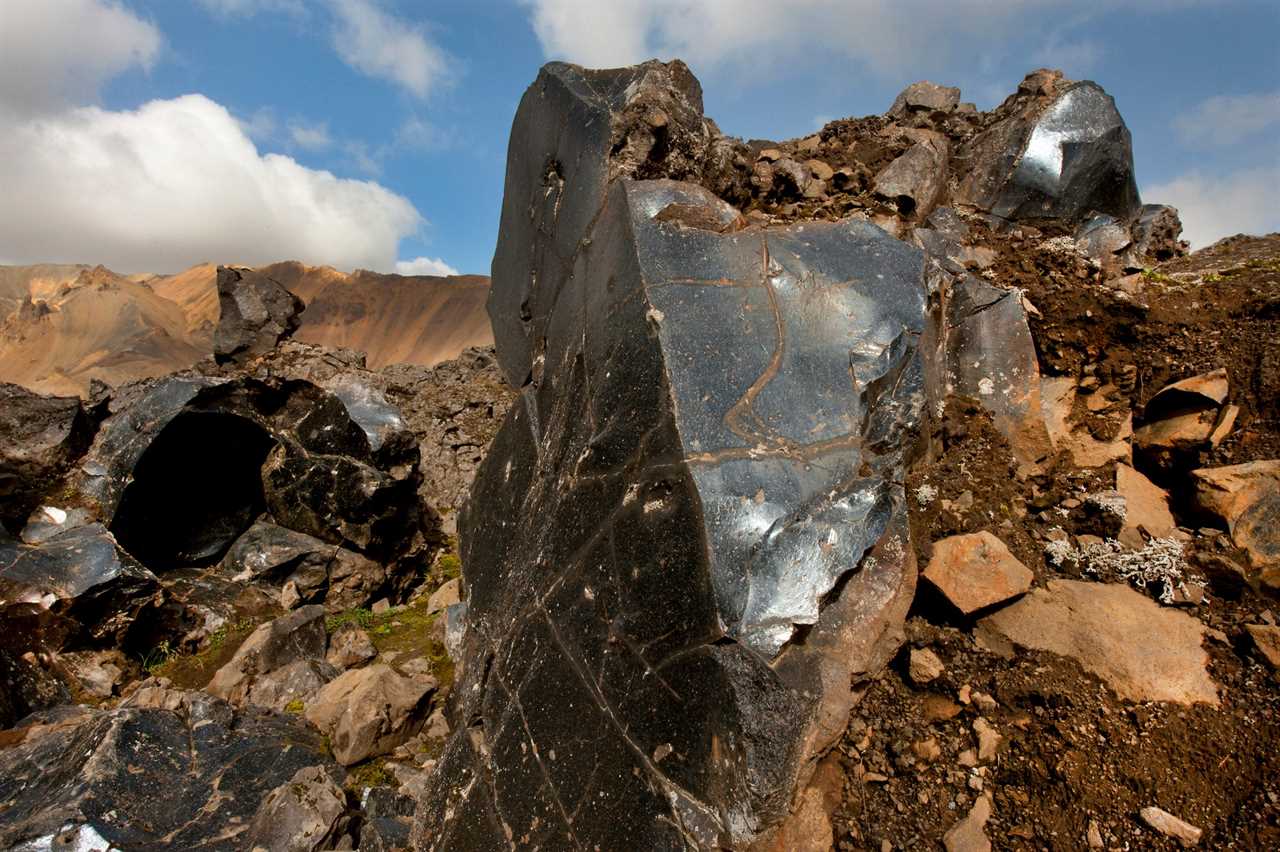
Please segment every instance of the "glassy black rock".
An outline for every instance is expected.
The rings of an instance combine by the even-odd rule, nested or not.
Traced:
[[[77,488],[130,552],[157,570],[216,561],[268,506],[281,509],[281,524],[341,544],[348,525],[351,541],[381,557],[399,555],[416,530],[417,446],[393,408],[377,398],[349,388],[355,415],[340,397],[303,380],[171,376],[140,385],[112,404],[118,409],[103,422],[95,442],[83,460]],[[293,462],[264,469],[276,450]],[[289,503],[273,499],[287,491]]]
[[[157,578],[125,551],[102,525],[96,523],[71,528],[36,545],[0,541],[0,629],[6,627],[19,633],[3,643],[11,646],[11,640],[28,639],[35,650],[41,645],[56,647],[69,638],[92,643],[122,644],[140,614],[158,603],[159,584]]]
[[[584,847],[652,849],[742,847],[785,816],[807,761],[844,728],[854,677],[877,668],[896,648],[915,572],[905,526],[904,469],[920,445],[920,424],[942,378],[933,358],[943,350],[937,327],[941,274],[921,253],[866,222],[806,223],[770,229],[748,229],[736,210],[696,183],[610,176],[602,126],[578,119],[606,108],[626,113],[628,93],[638,96],[637,68],[601,73],[553,65],[530,90],[515,121],[504,209],[531,212],[535,224],[503,232],[495,260],[493,311],[502,366],[524,386],[479,473],[459,527],[468,598],[453,735],[418,812],[415,841],[426,848]],[[560,162],[554,204],[534,176],[549,162]]]
[[[18,744],[0,751],[0,847],[9,848],[244,850],[245,835],[261,800],[305,766],[332,765],[319,732],[292,714],[271,713],[253,708],[235,711],[225,702],[200,693],[185,693],[180,710],[128,706],[110,710],[64,707],[26,719],[34,733]]]
[[[1127,222],[1139,212],[1140,202],[1135,180],[1130,133],[1116,108],[1113,98],[1094,82],[1066,83],[1048,101],[1035,101],[989,128],[969,143],[961,156],[970,169],[961,184],[958,198],[1008,220],[1057,219],[1079,224],[1093,213],[1104,213]]]
[[[219,266],[216,273],[220,315],[213,338],[214,356],[219,363],[233,362],[243,363],[258,355],[271,351],[280,340],[290,336],[300,326],[300,316],[305,307],[304,302],[278,282],[255,270]]]
[[[95,425],[78,398],[43,396],[14,384],[0,383],[0,521],[12,534],[19,532],[25,520],[43,497],[56,487],[60,478],[89,446],[93,438]]]

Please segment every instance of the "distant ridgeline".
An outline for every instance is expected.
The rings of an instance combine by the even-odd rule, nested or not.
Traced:
[[[28,266],[0,266],[0,379],[49,394],[85,394],[93,378],[115,384],[181,370],[210,355],[218,311],[214,264],[201,264],[174,275],[120,275],[101,266],[43,264]],[[386,275],[360,270],[348,275],[328,267],[309,267],[297,262],[281,262],[260,269],[304,300],[308,307],[295,338],[304,342],[365,352],[370,369],[393,363],[429,365],[453,358],[466,347],[492,345],[492,333],[484,308],[489,288],[486,276],[437,277]]]

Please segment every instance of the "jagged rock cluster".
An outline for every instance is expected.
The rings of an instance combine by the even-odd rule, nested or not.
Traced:
[[[437,591],[437,557],[479,457],[506,408],[492,354],[478,351],[435,369],[396,366],[379,373],[366,370],[362,356],[287,341],[302,305],[277,282],[249,270],[218,270],[224,320],[217,329],[218,357],[190,371],[110,389],[100,385],[93,400],[47,397],[5,384],[6,417],[0,419],[0,485],[4,490],[0,555],[0,729],[0,801],[0,845],[238,849],[393,848],[407,840],[413,797],[386,789],[366,802],[355,801],[345,775],[389,756],[409,784],[443,733],[443,631],[430,628],[438,613],[457,599],[455,579]],[[165,674],[138,682],[143,669]]]
[[[1139,203],[1127,128],[1102,88],[1036,71],[992,114],[959,104],[959,91],[922,83],[908,88],[885,116],[837,122],[803,141],[746,143],[724,137],[702,113],[700,88],[685,66],[652,62],[608,72],[550,63],[526,93],[514,122],[489,306],[501,368],[519,395],[477,478],[460,526],[467,603],[458,609],[460,681],[452,711],[456,729],[417,813],[416,843],[431,849],[499,848],[509,843],[557,848],[794,848],[818,760],[845,728],[857,684],[896,653],[917,577],[904,482],[914,464],[938,452],[936,425],[950,396],[971,397],[1011,447],[1024,475],[1039,474],[1057,452],[1070,415],[1048,423],[1026,295],[978,276],[998,260],[976,235],[1011,231],[1060,245],[1110,276],[1183,253],[1175,210]],[[1025,575],[1018,590],[973,606],[979,609],[1027,591]]]

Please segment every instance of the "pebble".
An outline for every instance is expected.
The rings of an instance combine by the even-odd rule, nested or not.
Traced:
[[[908,669],[911,680],[918,684],[926,684],[940,677],[945,672],[945,667],[939,657],[931,649],[912,649],[909,656],[909,664]]]
[[[1150,806],[1140,810],[1140,818],[1151,828],[1169,837],[1176,839],[1183,847],[1191,847],[1197,845],[1203,833],[1201,829],[1181,819],[1158,807]]]

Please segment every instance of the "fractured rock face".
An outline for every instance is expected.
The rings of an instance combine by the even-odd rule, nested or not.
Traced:
[[[0,622],[37,644],[56,633],[62,638],[83,631],[85,641],[122,643],[141,612],[156,604],[159,585],[156,577],[121,548],[111,534],[98,523],[71,528],[36,545],[0,541]],[[61,625],[55,630],[46,629],[48,619],[70,619],[70,624]]]
[[[1081,223],[1091,212],[1103,213],[1127,222],[1139,212],[1139,200],[1134,174],[1130,135],[1110,96],[1093,82],[1068,83],[1049,74],[1036,88],[1041,95],[973,139],[960,156],[972,166],[960,187],[959,197],[1002,218],[1014,220],[1049,218]]]
[[[236,850],[247,848],[245,834],[262,799],[304,767],[328,764],[320,734],[305,723],[289,715],[250,710],[236,712],[224,702],[199,693],[177,693],[173,708],[127,707],[111,710],[60,708],[30,718],[26,737],[18,744],[0,750],[0,800],[6,804],[0,823],[0,847],[9,848]]]
[[[615,177],[598,139],[626,109],[638,69],[594,73],[554,64],[530,88],[515,122],[504,209],[526,218],[503,233],[495,259],[492,309],[501,365],[523,389],[478,476],[460,531],[468,599],[457,707],[459,723],[419,810],[417,841],[428,848],[486,848],[517,836],[521,843],[650,848],[744,844],[786,814],[805,763],[845,724],[852,677],[874,670],[893,653],[914,579],[901,481],[937,371],[925,357],[937,349],[938,278],[921,253],[865,222],[811,223],[748,231],[737,211],[694,183]]]
[[[58,479],[88,447],[93,438],[93,425],[80,400],[72,397],[49,397],[34,393],[16,385],[0,383],[0,477],[0,522],[16,533],[43,495],[55,485]]]
[[[214,333],[214,357],[220,363],[232,361],[241,363],[271,350],[282,339],[289,336],[298,328],[305,303],[282,285],[257,270],[217,267],[217,286],[220,309],[220,318]]]
[[[422,520],[417,497],[417,447],[410,434],[375,398],[349,394],[358,413],[353,415],[341,398],[307,381],[295,380],[174,376],[129,387],[117,410],[103,424],[83,463],[77,489],[133,555],[160,570],[217,561],[267,507],[277,509],[278,523],[337,545],[348,542],[388,560],[401,555],[413,545]],[[378,468],[380,456],[389,469]]]

